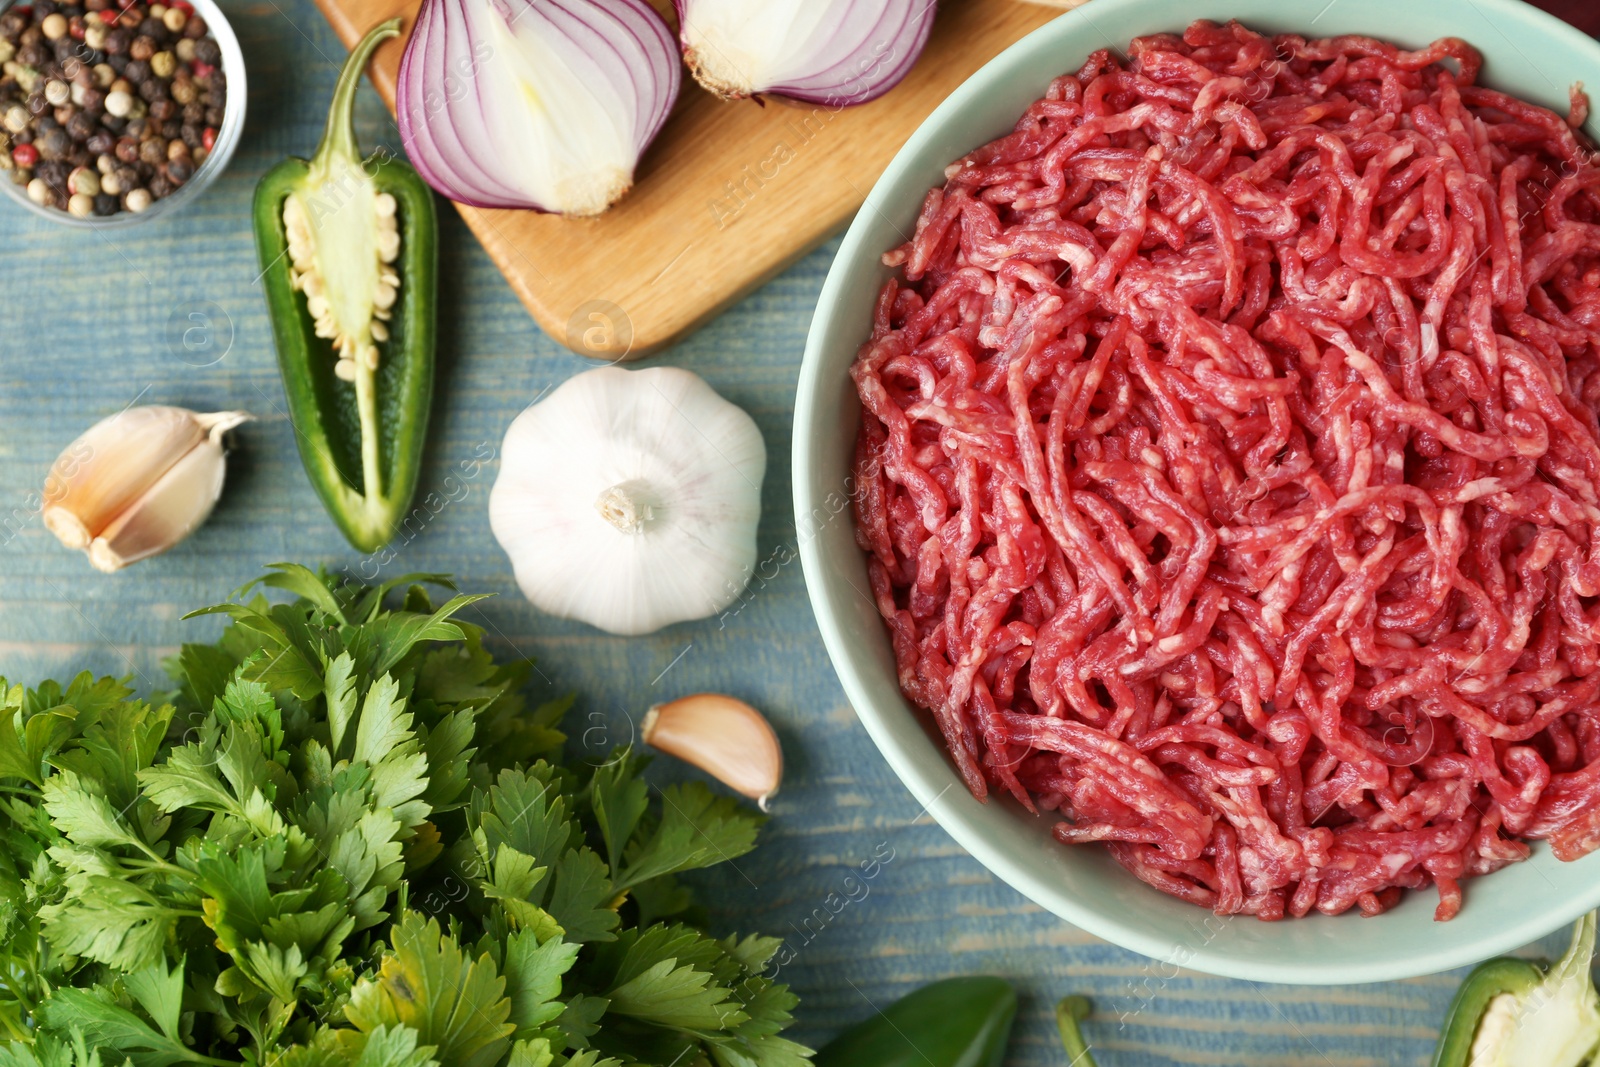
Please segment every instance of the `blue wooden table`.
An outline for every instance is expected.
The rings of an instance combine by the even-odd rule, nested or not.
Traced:
[[[440,388],[423,491],[452,499],[420,515],[387,560],[352,553],[327,519],[302,472],[287,421],[249,231],[253,182],[279,157],[313,150],[343,51],[308,0],[224,0],[249,57],[251,90],[246,138],[227,175],[183,215],[109,236],[67,231],[0,202],[0,673],[29,684],[85,669],[130,676],[144,689],[165,685],[160,661],[185,640],[210,638],[214,620],[180,621],[184,611],[219,601],[268,562],[292,559],[368,577],[415,571],[452,571],[466,590],[501,594],[473,611],[502,652],[537,657],[541,690],[580,694],[570,727],[574,745],[594,755],[629,739],[644,708],[666,697],[703,690],[729,691],[769,711],[784,740],[789,776],[760,849],[700,880],[717,927],[781,934],[797,953],[785,976],[802,996],[799,1038],[816,1043],[919,984],[943,976],[986,971],[1016,980],[1025,1000],[1010,1063],[1061,1064],[1050,1008],[1066,992],[1091,993],[1097,1009],[1087,1031],[1102,1065],[1423,1065],[1459,973],[1364,988],[1273,987],[1185,973],[1105,944],[1044,912],[992,877],[953,843],[894,778],[849,709],[821,645],[797,562],[781,569],[729,619],[676,626],[646,639],[620,639],[539,615],[518,595],[508,563],[490,534],[486,503],[506,425],[535,395],[587,366],[540,333],[453,212],[444,211]],[[176,551],[109,578],[58,545],[39,523],[37,491],[54,456],[91,422],[134,402],[252,411],[259,417],[240,432],[226,494],[209,525]],[[757,418],[770,449],[759,557],[793,560],[789,421],[805,333],[833,246],[818,250],[659,361],[692,369]],[[364,89],[359,130],[368,148],[397,139],[374,94]],[[864,887],[845,878],[876,857],[882,868]]]

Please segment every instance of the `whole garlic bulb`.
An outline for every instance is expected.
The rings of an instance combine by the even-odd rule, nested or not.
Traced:
[[[515,418],[504,439],[501,470],[490,496],[490,525],[512,562],[520,588],[535,606],[553,615],[580,620],[618,635],[641,635],[677,622],[713,615],[734,602],[748,582],[756,561],[756,534],[767,451],[751,416],[717,395],[700,377],[679,368],[655,368],[633,371],[607,367],[578,374]]]

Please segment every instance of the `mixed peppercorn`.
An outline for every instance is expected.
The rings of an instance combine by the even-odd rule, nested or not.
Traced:
[[[84,217],[143,212],[191,179],[211,152],[225,113],[227,89],[220,48],[204,21],[185,0],[146,4],[131,0],[82,0],[78,3],[35,0],[0,14],[0,170],[8,170],[33,202]]]

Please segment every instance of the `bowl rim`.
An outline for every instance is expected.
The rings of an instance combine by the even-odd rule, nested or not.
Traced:
[[[1148,957],[1222,977],[1288,984],[1350,984],[1400,980],[1457,968],[1520,948],[1566,926],[1600,904],[1600,879],[1559,906],[1537,912],[1506,916],[1497,932],[1409,955],[1344,963],[1286,960],[1217,953],[1208,939],[1199,945],[1177,945],[1134,922],[1083,904],[1014,860],[1003,843],[1011,836],[991,837],[961,806],[941,802],[954,787],[965,798],[965,788],[939,743],[939,764],[922,766],[896,735],[888,716],[901,713],[921,720],[923,714],[902,697],[891,710],[877,705],[860,675],[863,653],[841,626],[842,610],[828,590],[823,538],[800,531],[798,544],[808,594],[827,653],[852,709],[900,781],[951,837],[996,877],[1049,912],[1095,936]],[[985,64],[947,97],[912,134],[880,176],[846,232],[827,273],[809,329],[798,378],[793,429],[792,474],[796,518],[827,512],[813,461],[812,426],[827,410],[824,398],[837,381],[823,375],[827,328],[851,280],[851,265],[864,256],[879,256],[885,249],[866,245],[874,213],[889,218],[881,206],[920,152],[938,143],[944,127],[986,92],[1005,82],[1017,61],[1061,37],[1097,31],[1091,14],[1140,8],[1157,0],[1093,0],[1044,24]],[[1545,36],[1570,38],[1579,52],[1587,52],[1597,75],[1591,84],[1600,89],[1600,41],[1522,0],[1472,0],[1479,16],[1520,22]],[[1359,915],[1335,916],[1292,921],[1358,921]],[[1536,841],[1534,862],[1549,846]],[[1214,914],[1195,907],[1197,922]],[[1129,874],[1129,886],[1143,886]]]
[[[227,83],[227,99],[223,120],[211,153],[189,181],[142,213],[134,213],[124,209],[112,216],[80,218],[58,209],[34,203],[13,179],[10,172],[0,173],[0,193],[34,215],[70,229],[99,231],[128,229],[173,215],[201,196],[227,168],[241,140],[248,107],[247,69],[241,45],[234,28],[215,0],[187,0],[203,19],[222,52],[222,67]],[[26,0],[0,0],[1,13]]]

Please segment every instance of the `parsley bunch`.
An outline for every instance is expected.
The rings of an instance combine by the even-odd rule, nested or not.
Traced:
[[[456,596],[436,610],[418,581],[449,587],[442,576],[414,575],[375,587],[346,584],[283,563],[261,581],[299,598],[274,605],[261,595],[205,610],[233,619],[216,645],[187,644],[168,666],[179,687],[159,704],[136,699],[122,682],[81,675],[68,686],[0,687],[0,1067],[170,1067],[183,1064],[250,1064],[259,1067],[807,1067],[809,1051],[781,1037],[796,998],[761,975],[777,939],[713,939],[691,923],[692,901],[674,875],[740,856],[753,846],[760,817],[698,784],[668,787],[653,802],[637,757],[621,749],[599,768],[560,763],[562,701],[527,710],[520,697],[529,664],[497,664],[483,648],[481,630],[452,616],[479,597]],[[384,604],[407,585],[399,610]]]

